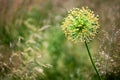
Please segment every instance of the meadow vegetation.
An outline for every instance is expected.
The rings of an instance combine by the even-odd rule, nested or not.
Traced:
[[[96,38],[91,42],[89,43],[89,47],[95,62],[98,70],[103,80],[120,80],[120,24],[120,1],[118,0],[112,1],[114,0],[90,0],[92,1],[86,0],[87,1],[81,0],[27,0],[0,0],[0,80],[98,80],[97,76],[91,64],[84,44],[83,43],[77,44],[72,43],[66,39],[61,27],[62,22],[68,10],[75,7],[81,8],[83,6],[87,6],[91,9],[97,14],[99,15],[100,21],[100,28]]]

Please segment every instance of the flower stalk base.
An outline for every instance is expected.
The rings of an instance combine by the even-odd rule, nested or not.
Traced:
[[[89,57],[94,68],[96,72],[98,77],[99,77],[99,80],[102,80],[99,74],[97,69],[93,60],[90,52],[86,41],[85,40],[85,45],[87,49]]]

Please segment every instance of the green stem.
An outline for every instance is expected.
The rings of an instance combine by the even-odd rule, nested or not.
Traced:
[[[96,72],[98,77],[99,77],[99,80],[103,80],[101,78],[95,65],[90,52],[86,41],[85,40],[85,45],[87,49],[89,57],[94,68]]]

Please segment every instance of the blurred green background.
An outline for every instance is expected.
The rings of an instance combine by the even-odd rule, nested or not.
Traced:
[[[120,80],[120,24],[120,0],[65,0],[0,0],[0,80],[99,80],[92,66],[87,53],[84,43],[76,44],[71,43],[65,38],[64,34],[61,29],[61,25],[63,20],[66,15],[68,10],[77,7],[79,8],[88,6],[93,11],[100,16],[99,21],[101,29],[95,39],[90,43],[89,42],[89,47],[95,62],[103,80]]]

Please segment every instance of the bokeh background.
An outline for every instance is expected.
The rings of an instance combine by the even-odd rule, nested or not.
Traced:
[[[98,70],[103,80],[120,80],[120,0],[0,0],[0,80],[99,80],[92,66],[87,53],[84,43],[74,44],[69,41],[65,38],[64,34],[61,29],[61,25],[63,20],[67,13],[67,11],[73,8],[89,7],[94,13],[99,15],[99,23],[101,27],[97,36],[93,41],[89,43],[89,47],[93,57]]]

